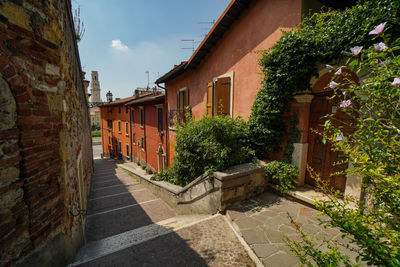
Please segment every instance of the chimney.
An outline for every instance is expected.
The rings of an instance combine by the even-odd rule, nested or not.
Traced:
[[[135,89],[134,93],[135,91],[135,97],[138,98],[140,93],[139,94],[139,89]]]

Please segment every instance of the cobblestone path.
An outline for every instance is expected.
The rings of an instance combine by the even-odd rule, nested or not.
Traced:
[[[205,215],[177,216],[172,209],[126,173],[117,167],[115,161],[108,159],[96,159],[94,176],[92,182],[86,221],[86,244],[79,252],[74,262],[69,266],[254,266],[246,251],[223,215]]]

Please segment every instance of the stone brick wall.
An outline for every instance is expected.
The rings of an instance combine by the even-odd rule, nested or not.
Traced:
[[[80,210],[85,209],[88,191],[93,168],[89,116],[82,81],[80,62],[73,29],[69,0],[38,1],[20,0],[18,1],[0,1],[0,256],[0,266],[18,263],[25,265],[47,265],[64,264],[70,260],[83,241],[83,230],[84,216],[80,216]],[[41,253],[50,243],[52,250]]]

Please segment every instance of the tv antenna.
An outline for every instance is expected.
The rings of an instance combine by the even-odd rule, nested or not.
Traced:
[[[144,72],[147,74],[147,91],[149,88],[149,71],[148,70]]]
[[[180,41],[185,42],[190,42],[192,43],[192,47],[186,47],[180,49],[191,49],[194,54],[194,48],[195,40],[193,39],[183,39]]]

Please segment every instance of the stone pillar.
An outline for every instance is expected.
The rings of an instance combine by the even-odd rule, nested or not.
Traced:
[[[353,173],[349,173],[346,175],[346,179],[345,194],[347,196],[352,197],[357,200],[361,200],[362,190],[362,177],[359,175]],[[349,163],[348,169],[351,171],[353,168],[353,166]]]
[[[296,109],[298,116],[299,122],[297,127],[301,132],[301,137],[299,143],[294,143],[294,150],[292,156],[292,164],[296,165],[299,169],[299,181],[298,185],[300,186],[304,185],[307,163],[308,141],[309,122],[310,112],[310,105],[312,100],[314,96],[309,92],[304,92],[306,93],[299,94],[294,97],[296,101]]]

